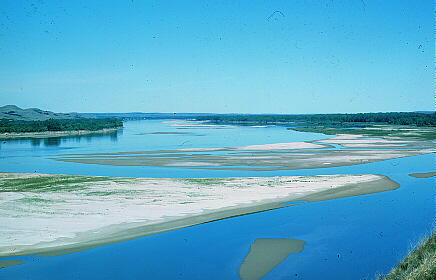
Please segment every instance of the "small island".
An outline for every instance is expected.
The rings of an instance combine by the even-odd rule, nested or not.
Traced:
[[[0,235],[0,257],[7,257],[40,254],[51,256],[75,252],[176,229],[222,219],[307,203],[394,190],[400,185],[385,176],[368,174],[354,175],[288,176],[278,177],[203,178],[183,179],[148,178],[131,178],[25,173],[10,173],[0,172],[0,179],[0,219],[3,229]]]

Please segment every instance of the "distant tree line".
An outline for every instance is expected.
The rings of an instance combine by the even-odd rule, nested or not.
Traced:
[[[0,120],[0,133],[13,132],[35,132],[58,131],[96,131],[104,129],[115,128],[119,128],[123,126],[123,122],[119,119],[115,118],[103,118],[99,119],[89,118],[81,118],[79,119],[65,119],[61,120],[57,119],[51,119],[43,121],[16,121]]]
[[[404,125],[429,126],[436,126],[436,113],[429,113],[394,112],[392,113],[369,113],[347,114],[324,114],[302,115],[230,115],[200,116],[195,119],[199,121],[224,122],[253,123],[281,123],[292,122],[314,124],[327,125],[372,124],[376,123],[381,124]]]

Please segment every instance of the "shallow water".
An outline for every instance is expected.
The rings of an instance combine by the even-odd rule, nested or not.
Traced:
[[[0,171],[14,172],[149,177],[216,177],[357,174],[369,173],[386,175],[401,185],[399,189],[382,193],[317,202],[305,203],[280,209],[217,221],[70,254],[53,257],[29,256],[25,257],[1,258],[0,261],[13,259],[22,261],[26,263],[0,269],[0,279],[140,279],[240,279],[238,272],[242,263],[249,253],[251,244],[257,239],[294,239],[306,242],[303,252],[291,254],[262,279],[372,279],[378,271],[387,272],[406,254],[409,246],[427,232],[434,219],[434,178],[413,178],[408,174],[434,171],[434,154],[402,158],[354,166],[299,170],[279,171],[200,170],[172,167],[128,167],[89,165],[56,161],[51,159],[59,155],[79,153],[91,153],[194,148],[228,147],[323,139],[330,137],[321,134],[293,132],[282,126],[258,127],[182,127],[160,121],[134,121],[125,123],[126,129],[115,134],[103,136],[62,138],[54,140],[6,140],[1,143],[0,154]]]

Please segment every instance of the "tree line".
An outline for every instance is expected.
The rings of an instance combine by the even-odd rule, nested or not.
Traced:
[[[301,115],[230,115],[200,116],[195,119],[199,121],[224,122],[255,123],[281,123],[292,122],[313,124],[328,125],[361,124],[372,124],[376,123],[381,124],[402,125],[429,126],[436,126],[436,113],[431,113],[399,112],[393,112],[389,113],[369,113],[347,114],[323,114]]]
[[[120,128],[123,126],[123,122],[119,119],[115,118],[103,118],[99,119],[87,118],[82,118],[78,119],[51,119],[43,121],[16,121],[0,120],[0,133],[19,132],[36,132],[59,131],[96,131],[104,129],[116,128]]]

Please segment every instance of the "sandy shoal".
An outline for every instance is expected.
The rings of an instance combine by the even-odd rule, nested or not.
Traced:
[[[84,182],[65,187],[60,190],[50,191],[50,186],[42,191],[0,191],[0,257],[29,255],[44,253],[48,256],[67,253],[119,242],[166,231],[231,217],[290,206],[292,201],[304,201],[311,202],[379,192],[396,189],[399,185],[385,176],[377,175],[330,175],[324,176],[253,177],[237,178],[191,179],[112,178],[101,182]],[[1,180],[50,176],[54,178],[59,175],[0,173]]]
[[[436,172],[432,171],[433,172],[417,173],[409,174],[409,176],[416,178],[429,178],[434,177],[436,176]]]
[[[339,134],[331,138],[314,141],[316,143],[334,144],[338,144],[346,148],[367,148],[376,147],[389,149],[390,148],[400,148],[398,147],[411,148],[435,147],[435,143],[428,141],[409,140],[401,139],[390,139],[384,138],[370,137],[362,135],[343,134]]]
[[[59,161],[89,164],[124,166],[152,166],[181,167],[194,169],[235,170],[265,171],[282,170],[307,169],[345,166],[362,164],[436,152],[435,143],[428,141],[413,141],[397,139],[389,139],[375,138],[357,135],[339,135],[332,138],[314,141],[301,142],[279,143],[233,147],[201,148],[193,148],[153,151],[145,151],[110,153],[70,154],[64,154],[53,159]],[[338,144],[341,148],[333,147]]]

